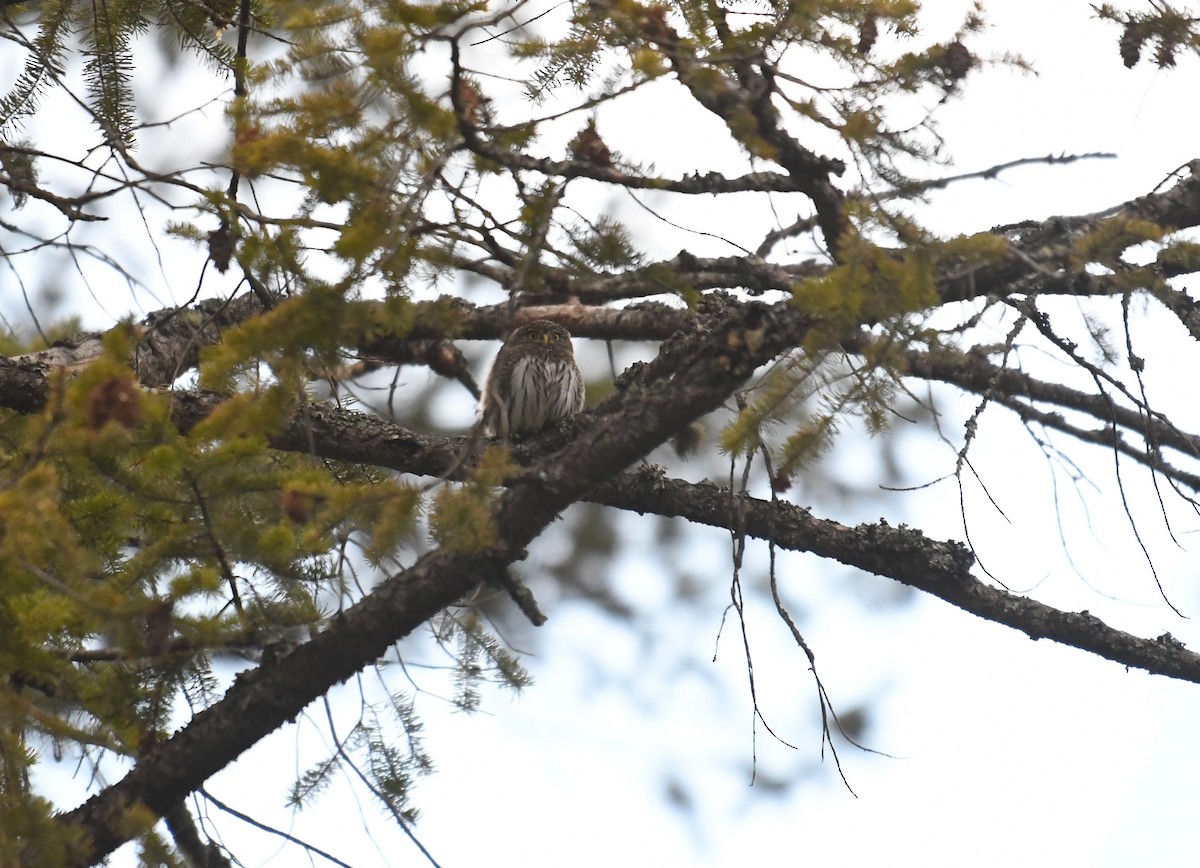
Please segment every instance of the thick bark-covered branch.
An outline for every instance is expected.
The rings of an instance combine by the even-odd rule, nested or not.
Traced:
[[[1119,218],[1148,220],[1170,230],[1181,230],[1200,226],[1200,160],[1189,165],[1189,173],[1167,189],[1123,203],[1098,214],[1052,217],[1042,221],[1029,221],[992,230],[1010,239],[1013,251],[999,264],[965,270],[957,275],[944,275],[937,280],[942,302],[970,299],[988,295],[1005,296],[1018,292],[1030,295],[1118,295],[1128,291],[1128,285],[1112,275],[1091,273],[1068,267],[1077,241],[1086,234],[1099,228],[1104,221]]]
[[[1071,613],[990,586],[977,579],[969,572],[975,558],[965,546],[956,542],[931,540],[916,529],[890,526],[885,522],[850,527],[812,516],[810,511],[790,503],[738,496],[736,505],[728,489],[661,477],[648,468],[619,476],[589,494],[585,499],[621,508],[685,518],[693,522],[729,529],[734,523],[735,509],[743,514],[746,532],[788,550],[810,552],[902,583],[938,597],[967,612],[1021,631],[1035,639],[1047,638],[1132,667],[1188,681],[1200,682],[1200,654],[1189,651],[1169,635],[1147,640],[1113,629],[1087,612]]]
[[[252,294],[248,293],[231,299],[212,299],[199,302],[189,307],[167,308],[152,313],[134,328],[136,344],[130,363],[144,386],[151,387],[168,386],[181,375],[196,366],[202,349],[221,340],[224,332],[263,310],[262,303]],[[60,368],[69,372],[87,367],[103,354],[103,333],[81,333],[68,340],[59,341],[47,349],[0,361],[0,405],[27,412],[38,409],[44,404],[44,384],[37,375],[53,368]]]
[[[478,307],[462,301],[457,307],[453,338],[469,340],[498,340],[521,324],[537,319],[552,319],[566,326],[577,337],[607,340],[661,341],[695,324],[695,312],[650,301],[621,309],[584,306],[577,303],[525,306],[514,310],[504,303]],[[226,331],[264,311],[263,305],[252,292],[231,300],[213,299],[185,308],[169,308],[152,313],[134,327],[136,342],[131,363],[142,385],[152,388],[169,386],[178,377],[197,366],[201,349],[220,342]],[[53,370],[76,372],[95,362],[104,353],[104,332],[87,332],[56,343],[49,348],[9,358],[0,357],[0,406],[23,412],[35,412],[44,406],[49,394],[46,376]],[[444,310],[434,317],[438,326],[427,326],[419,319],[408,336],[401,338],[382,330],[364,334],[352,349],[362,356],[392,364],[422,364],[440,374],[463,381],[469,389],[474,385],[460,353],[446,338]]]
[[[715,487],[665,480],[646,470],[605,481],[693,419],[715,408],[761,364],[800,342],[809,324],[791,305],[731,305],[703,316],[700,329],[669,342],[655,361],[632,372],[606,402],[571,425],[517,448],[517,459],[541,456],[497,500],[492,511],[499,542],[484,553],[439,549],[385,582],[310,641],[273,664],[242,675],[219,703],[200,713],[179,733],[149,751],[126,777],[61,819],[89,833],[92,849],[78,858],[81,865],[96,860],[126,840],[130,807],[141,805],[160,817],[211,776],[333,686],[383,654],[391,644],[489,578],[496,578],[565,506],[580,497],[631,510],[681,516],[719,526],[729,526],[730,494]],[[1067,613],[988,587],[970,575],[972,556],[961,545],[928,540],[917,532],[881,524],[850,528],[815,519],[799,507],[744,498],[748,532],[789,548],[811,551],[920,588],[982,617],[1161,674],[1200,681],[1200,659],[1168,638],[1148,642],[1111,629],[1089,615]],[[275,438],[276,447],[389,466],[409,472],[437,474],[450,467],[465,441],[409,432],[372,417],[312,404]],[[182,426],[199,421],[220,399],[181,392],[175,396],[175,413]]]
[[[1172,641],[1143,639],[1114,629],[1086,613],[1070,613],[988,586],[970,574],[974,556],[960,543],[927,539],[919,530],[880,523],[851,527],[813,516],[810,511],[791,503],[738,496],[736,505],[728,489],[705,483],[696,484],[664,477],[655,467],[643,467],[619,475],[582,495],[581,500],[635,512],[682,517],[689,521],[729,529],[738,510],[743,514],[747,534],[788,550],[810,552],[922,590],[974,614],[1021,631],[1034,638],[1046,638],[1161,675],[1200,682],[1200,657]],[[415,474],[440,475],[452,467],[470,439],[416,433],[378,418],[317,404],[307,417],[294,419],[289,429],[273,437],[272,446],[306,452],[311,442],[320,457],[373,464]],[[569,428],[544,435],[514,449],[514,458],[522,464],[534,462],[572,437]],[[177,407],[176,418],[184,425],[198,421],[220,402],[216,397],[190,394]]]
[[[561,510],[591,488],[622,469],[695,418],[713,410],[759,366],[804,338],[808,322],[789,306],[754,305],[728,309],[706,317],[703,327],[666,345],[660,355],[629,378],[560,449],[525,472],[497,499],[490,511],[498,542],[484,552],[460,552],[443,546],[420,559],[414,566],[388,579],[314,638],[273,664],[241,675],[222,700],[196,715],[184,729],[150,750],[125,777],[61,818],[61,822],[88,835],[89,849],[76,856],[77,864],[90,864],[105,856],[138,830],[130,827],[131,809],[141,807],[160,817],[205,780],[286,721],[293,719],[307,704],[385,653],[390,645],[488,579],[496,579]]]
[[[357,348],[363,354],[413,360],[411,348],[397,346],[409,340],[460,339],[499,339],[521,322],[548,317],[565,324],[577,337],[634,340],[664,340],[694,321],[691,311],[651,303],[618,310],[586,305],[658,295],[678,295],[682,290],[739,289],[752,293],[789,292],[798,281],[826,274],[831,266],[814,261],[778,265],[757,257],[698,258],[684,251],[672,258],[614,275],[580,276],[546,266],[540,269],[541,289],[528,300],[554,303],[512,309],[507,303],[480,307],[459,301],[454,308],[455,335],[445,335],[445,311],[441,309],[431,319],[437,326],[424,327],[420,315],[412,334],[399,338],[382,332],[363,337]],[[942,303],[992,296],[1033,295],[1120,295],[1129,289],[1118,277],[1063,268],[1075,241],[1102,220],[1117,215],[1153,219],[1173,228],[1200,226],[1200,174],[1192,173],[1167,190],[1130,201],[1099,216],[1058,217],[998,230],[1009,237],[1013,252],[995,265],[946,271],[935,278]],[[185,308],[170,308],[150,314],[136,328],[139,338],[133,362],[143,386],[165,386],[197,364],[201,348],[220,341],[224,331],[264,310],[258,298],[249,292],[230,300],[213,299]],[[88,333],[36,353],[0,361],[0,405],[28,413],[44,405],[44,382],[39,374],[52,367],[77,369],[93,361],[101,352],[101,333]],[[1188,293],[1163,286],[1155,294],[1194,336],[1200,339],[1200,311]],[[463,261],[458,264],[506,286],[511,275],[506,267]]]

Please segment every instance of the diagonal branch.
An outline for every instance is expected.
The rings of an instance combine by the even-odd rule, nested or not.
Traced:
[[[1030,221],[992,230],[1010,239],[1011,252],[1001,263],[938,276],[939,296],[944,303],[990,295],[1005,297],[1018,292],[1033,295],[1120,295],[1129,289],[1116,274],[1093,274],[1081,269],[1068,268],[1075,242],[1107,220],[1118,218],[1149,220],[1171,231],[1200,227],[1200,159],[1188,165],[1189,173],[1167,189],[1125,202],[1097,214],[1052,217],[1042,221]],[[1164,301],[1193,333],[1197,335],[1196,313],[1185,293],[1181,299],[1173,290],[1165,290]]]
[[[589,424],[576,431],[561,448],[519,476],[490,508],[497,542],[486,551],[457,551],[443,546],[422,557],[414,566],[389,578],[310,641],[274,663],[240,675],[221,701],[197,714],[183,730],[148,751],[123,779],[58,819],[65,829],[84,832],[89,843],[74,864],[91,864],[103,858],[137,831],[136,814],[161,816],[211,776],[331,688],[387,652],[390,645],[468,593],[482,581],[497,579],[508,564],[524,555],[525,546],[549,524],[563,508],[697,418],[718,406],[762,364],[804,337],[808,322],[789,306],[748,305],[708,319],[707,328],[676,339],[590,415]]]
[[[974,557],[961,543],[929,539],[913,528],[894,528],[883,522],[852,527],[813,517],[808,510],[792,504],[739,496],[743,504],[747,533],[789,550],[810,552],[902,583],[938,597],[967,612],[1021,631],[1035,639],[1045,638],[1090,652],[1124,665],[1183,680],[1200,683],[1200,657],[1168,635],[1146,640],[1112,628],[1087,612],[1071,613],[987,585],[970,575]],[[588,500],[622,508],[681,517],[693,522],[724,528],[730,525],[729,492],[714,485],[663,478],[648,468],[625,474],[588,494]]]
[[[1070,613],[985,585],[970,574],[974,556],[960,543],[927,539],[919,530],[880,523],[850,527],[813,516],[810,511],[789,503],[741,496],[746,533],[788,550],[810,552],[922,590],[978,616],[1017,629],[1034,638],[1044,638],[1086,650],[1113,661],[1170,677],[1200,682],[1200,657],[1168,639],[1145,640],[1108,627],[1091,615]],[[297,420],[271,440],[274,447],[307,452],[311,443],[320,457],[374,464],[402,472],[438,476],[458,459],[469,438],[437,436],[412,432],[381,419],[327,406],[314,405],[312,417]],[[728,529],[732,522],[728,490],[708,483],[692,483],[664,477],[656,467],[642,467],[619,475],[583,494],[581,500],[641,513],[680,517],[696,523]],[[569,442],[570,431],[558,431],[516,447],[513,457],[523,464],[535,462],[562,442]],[[176,420],[181,426],[200,419],[220,402],[218,397],[186,394],[187,404],[176,404]]]
[[[1200,436],[1183,431],[1164,416],[1139,403],[1137,408],[1122,406],[1105,394],[1084,392],[1058,383],[1042,381],[1022,371],[997,366],[979,353],[964,353],[940,346],[934,353],[909,348],[903,354],[905,374],[922,380],[943,382],[988,398],[1012,410],[1025,420],[1034,420],[1047,427],[1062,431],[1079,440],[1116,449],[1151,469],[1200,491],[1200,476],[1167,464],[1159,447],[1169,447],[1195,459],[1200,459]],[[1039,409],[1034,403],[1072,411],[1096,420],[1100,428],[1090,429],[1072,423],[1059,412]],[[1145,444],[1141,449],[1122,438],[1121,431],[1134,432]],[[877,343],[868,336],[863,339],[869,343]]]
[[[568,503],[585,496],[602,503],[728,526],[728,493],[714,487],[665,480],[646,470],[605,481],[696,417],[714,409],[761,364],[802,340],[809,324],[791,305],[731,306],[705,318],[705,327],[669,342],[656,360],[632,373],[612,397],[574,426],[519,449],[532,454],[552,450],[513,480],[491,509],[499,543],[482,553],[438,549],[385,582],[316,637],[272,665],[241,675],[220,702],[200,713],[179,733],[149,751],[128,775],[59,821],[88,832],[91,848],[79,856],[79,865],[100,859],[131,835],[129,809],[140,805],[159,817],[254,743],[300,712],[307,704],[384,653],[391,644],[489,578],[496,578]],[[917,532],[879,524],[850,528],[816,519],[796,506],[747,500],[747,532],[771,536],[778,545],[811,551],[911,585],[988,619],[1159,673],[1200,682],[1200,659],[1168,638],[1146,641],[1109,628],[1090,615],[1067,613],[988,587],[970,576],[971,556],[961,545],[927,540]],[[279,436],[276,446],[349,458],[356,447],[337,433],[375,427],[369,460],[387,466],[404,454],[403,470],[435,473],[451,465],[462,440],[403,433],[379,419],[316,406]],[[176,414],[203,413],[206,396],[176,395]]]
[[[843,208],[845,195],[831,182],[831,176],[842,175],[846,169],[843,161],[818,155],[795,140],[782,126],[778,112],[772,102],[773,86],[766,72],[754,70],[748,61],[736,61],[734,67],[740,81],[732,82],[722,73],[713,75],[714,64],[703,62],[677,32],[654,12],[648,12],[644,35],[662,51],[681,82],[700,105],[724,121],[730,132],[750,153],[766,156],[784,168],[799,190],[810,198],[816,211],[816,221],[835,260],[842,237],[850,225]],[[754,131],[747,130],[747,118],[752,119]]]

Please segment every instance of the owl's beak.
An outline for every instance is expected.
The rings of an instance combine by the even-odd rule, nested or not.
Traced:
[[[543,334],[542,337],[543,344],[548,344],[550,340],[550,335],[548,334]]]

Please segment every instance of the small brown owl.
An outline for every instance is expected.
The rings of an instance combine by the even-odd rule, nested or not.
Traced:
[[[545,320],[536,320],[520,327],[511,333],[501,348],[489,373],[481,403],[481,423],[489,433],[507,439],[513,435],[531,433],[583,410],[585,396],[583,379],[575,361],[569,332],[558,324]]]

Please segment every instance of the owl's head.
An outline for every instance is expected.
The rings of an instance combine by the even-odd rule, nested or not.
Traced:
[[[570,333],[563,327],[549,320],[534,320],[518,328],[511,334],[506,342],[507,346],[533,351],[542,350],[557,355],[573,355]]]

